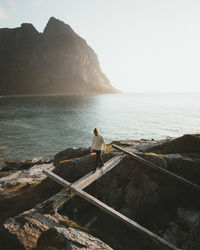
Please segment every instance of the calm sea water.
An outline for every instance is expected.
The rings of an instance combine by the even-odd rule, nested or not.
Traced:
[[[0,166],[6,159],[18,159],[23,160],[50,156],[61,150],[71,147],[90,146],[94,127],[99,128],[107,143],[113,140],[124,139],[136,139],[147,138],[162,139],[170,136],[174,137],[187,133],[193,133],[200,132],[200,94],[113,94],[111,95],[83,96],[49,96],[15,97],[6,97],[0,98]]]

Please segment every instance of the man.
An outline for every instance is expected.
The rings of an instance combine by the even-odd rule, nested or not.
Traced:
[[[93,150],[96,154],[96,169],[98,168],[99,162],[101,163],[101,167],[105,166],[104,165],[104,162],[102,157],[102,153],[106,151],[106,146],[105,142],[103,138],[99,133],[98,129],[96,127],[93,132],[94,132],[93,140],[92,142],[92,146],[90,152],[93,152]]]

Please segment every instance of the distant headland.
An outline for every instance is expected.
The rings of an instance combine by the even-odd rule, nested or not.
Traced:
[[[0,74],[1,78],[0,87],[0,95],[21,95],[44,94],[90,94],[113,93],[118,92],[110,83],[107,77],[101,70],[97,56],[93,50],[82,37],[76,34],[70,26],[51,16],[42,34],[38,32],[32,24],[24,23],[20,27],[11,29],[5,28],[0,29]]]

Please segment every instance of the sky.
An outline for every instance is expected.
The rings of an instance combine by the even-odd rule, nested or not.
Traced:
[[[24,23],[31,23],[36,27],[38,31],[42,32],[50,17],[53,16],[63,21],[71,26],[75,32],[85,39],[90,46],[94,49],[98,56],[100,62],[101,68],[114,86],[126,92],[200,92],[200,0],[0,0],[0,28],[8,27],[9,28],[17,27]]]

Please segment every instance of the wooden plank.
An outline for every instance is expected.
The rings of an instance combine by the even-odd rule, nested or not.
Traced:
[[[91,225],[95,223],[98,218],[99,217],[95,216],[84,226],[88,228],[92,226]]]
[[[77,187],[81,189],[83,189],[88,186],[95,181],[111,170],[113,168],[124,158],[124,155],[118,155],[116,156],[105,163],[104,167],[95,171],[96,172],[91,172],[87,174],[73,184],[72,185],[72,186]],[[67,185],[65,180],[52,172],[48,170],[43,170],[43,173],[58,183],[65,187]]]
[[[178,250],[178,248],[172,244],[165,240],[160,237],[149,230],[143,227],[134,221],[123,215],[117,211],[92,196],[79,188],[73,187],[70,182],[67,181],[53,173],[50,175],[52,179],[56,180],[57,178],[57,182],[61,183],[62,182],[63,183],[70,188],[73,192],[92,204],[96,206],[100,209],[119,220],[123,222],[132,228],[133,228],[137,231],[152,238],[158,242],[166,247],[170,248],[168,249]]]
[[[57,177],[53,176],[51,171],[46,170],[42,171],[49,177],[53,179],[66,188],[63,189],[58,193],[54,195],[47,200],[42,203],[42,207],[41,208],[42,210],[45,206],[45,210],[49,210],[48,209],[52,211],[57,209],[61,206],[67,201],[72,198],[73,194],[71,196],[69,190],[62,178],[58,179]],[[96,172],[91,172],[87,174],[72,184],[72,187],[77,187],[81,189],[84,189],[103,175],[108,172],[113,168],[123,159],[124,155],[118,155],[106,162],[104,166],[101,170],[97,170]],[[48,205],[46,207],[45,203],[46,204]]]
[[[166,175],[170,177],[171,177],[177,181],[182,183],[195,190],[199,192],[200,192],[200,186],[178,175],[173,173],[166,169],[160,167],[155,164],[150,162],[135,154],[131,152],[126,149],[120,147],[114,144],[113,143],[112,147],[120,151],[121,151],[130,156],[138,162],[143,164],[144,166],[149,167]]]
[[[92,196],[84,191],[80,189],[77,188],[72,190],[81,197],[92,204],[98,207],[98,208],[112,216],[126,224],[137,231],[155,240],[169,249],[178,250],[180,249],[178,248],[169,242],[160,237],[149,230],[140,225],[139,224],[120,213]]]
[[[83,189],[88,186],[95,181],[101,177],[115,167],[124,157],[124,155],[118,155],[116,156],[105,163],[104,167],[103,167],[95,172],[92,172],[88,175],[79,180],[79,181],[76,185],[77,188]]]

